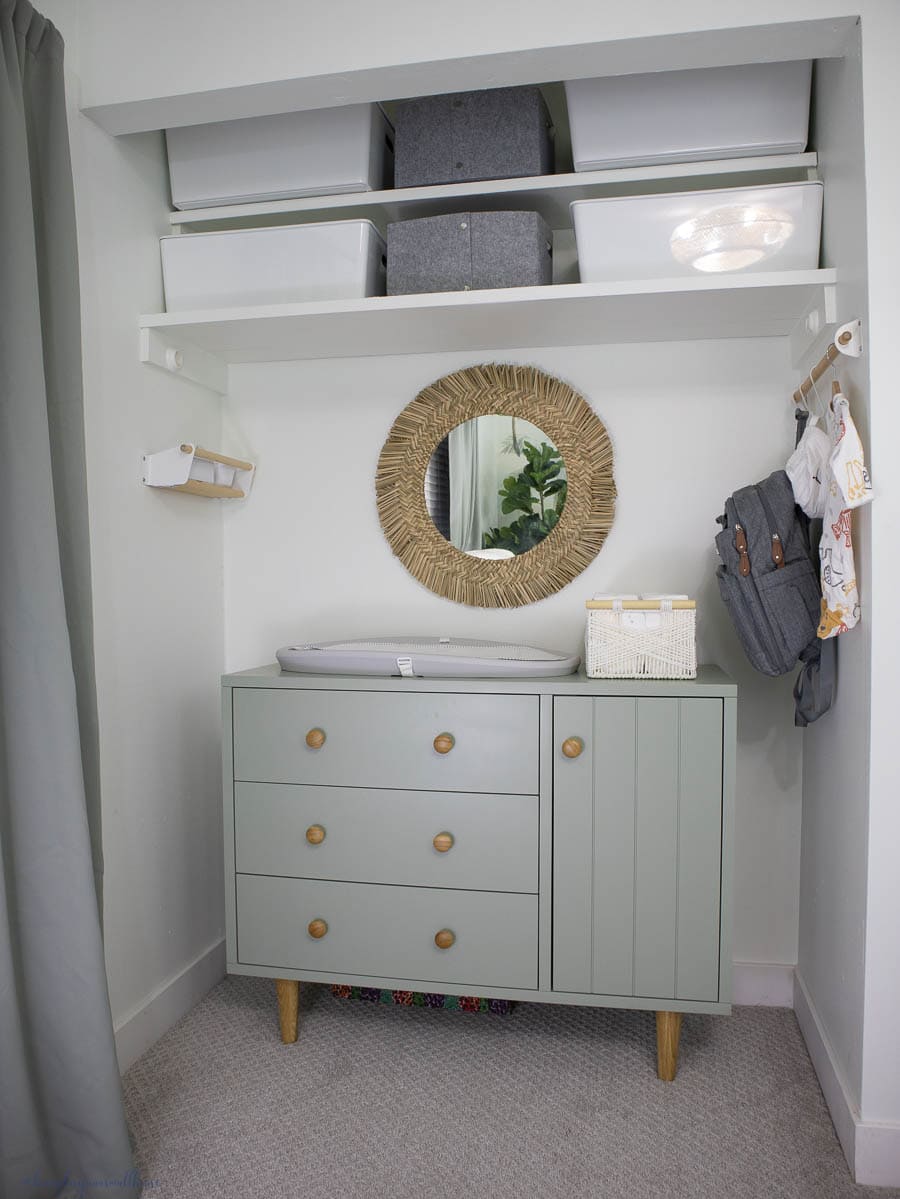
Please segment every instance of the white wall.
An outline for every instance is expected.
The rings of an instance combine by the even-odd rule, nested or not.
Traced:
[[[900,480],[896,467],[896,452],[900,442],[900,410],[895,400],[898,385],[896,351],[900,309],[896,272],[900,257],[900,236],[893,199],[900,189],[900,164],[896,152],[896,115],[900,110],[900,75],[897,70],[896,49],[900,42],[900,5],[886,0],[862,23],[869,294],[869,368],[871,392],[871,460],[877,498],[871,513],[872,708],[869,776],[867,921],[866,926],[866,977],[861,1114],[867,1124],[892,1125],[884,1134],[864,1129],[856,1150],[874,1163],[867,1181],[900,1185],[900,1044],[897,1033],[897,1013],[900,1009],[900,960],[897,913],[900,909],[900,880],[895,853],[900,841],[900,763],[897,752],[896,691],[900,652],[900,627],[896,615],[896,599],[900,592],[900,561],[895,548],[900,519]]]
[[[219,444],[220,414],[216,397],[138,363],[135,315],[162,308],[157,239],[166,230],[167,184],[161,135],[150,133],[116,141],[82,117],[76,158],[85,321],[86,419],[106,871],[105,939],[114,1023],[121,1026],[161,988],[217,945],[223,934],[219,704],[218,680],[223,656],[222,525],[218,503],[144,488],[140,482],[141,454],[185,441]]]
[[[857,514],[855,537],[864,624],[840,645],[839,707],[831,721],[810,737],[804,763],[805,778],[799,981],[804,984],[818,1020],[808,1036],[839,1133],[858,1181],[878,1185],[900,1185],[900,1046],[896,1032],[900,995],[897,913],[900,908],[900,880],[896,867],[896,847],[900,841],[900,765],[896,751],[896,680],[900,654],[900,632],[895,613],[900,567],[894,544],[900,516],[900,484],[893,459],[900,440],[900,414],[892,398],[896,388],[896,340],[900,311],[895,275],[900,256],[900,239],[892,199],[900,186],[900,165],[893,149],[900,91],[895,52],[900,40],[900,6],[890,0],[862,4],[862,123],[855,93],[859,85],[852,56],[842,67],[835,64],[820,78],[820,103],[829,109],[826,134],[819,140],[829,180],[825,231],[833,261],[840,269],[843,311],[864,310],[866,274],[869,282],[865,360],[856,371],[841,368],[868,448],[876,498],[870,510]],[[859,212],[865,178],[865,217]]]
[[[618,499],[615,527],[594,565],[562,592],[540,603],[512,611],[470,609],[429,593],[393,557],[380,529],[373,496],[377,457],[394,418],[422,387],[446,373],[485,359],[461,354],[232,367],[229,411],[259,469],[251,503],[225,512],[226,659],[229,670],[271,662],[276,648],[295,640],[382,634],[433,633],[517,639],[572,650],[583,641],[584,602],[593,592],[687,592],[700,600],[699,643],[701,660],[718,662],[741,680],[734,956],[756,962],[796,962],[800,800],[800,735],[792,726],[789,682],[765,680],[748,669],[718,597],[713,577],[715,520],[728,493],[782,465],[794,434],[786,346],[782,342],[750,341],[554,349],[499,353],[498,360],[530,363],[567,380],[591,401],[613,438]]]
[[[861,624],[838,642],[840,681],[834,713],[808,729],[804,739],[804,759],[799,976],[842,1066],[853,1104],[859,1109],[862,1086],[863,1015],[865,972],[868,778],[872,616],[870,508],[853,513],[854,539],[862,609]],[[816,71],[813,139],[826,181],[823,245],[823,260],[839,269],[838,311],[862,317],[867,330],[865,190],[863,143],[858,134],[862,113],[859,39],[855,36],[845,58],[818,63]],[[868,356],[854,363],[840,362],[840,376],[865,443],[869,441]],[[819,385],[819,394],[828,402],[831,375]]]
[[[163,1023],[148,1021],[147,1005],[198,960],[200,983],[180,990],[182,1006],[221,969],[223,931],[218,679],[223,655],[222,526],[219,506],[189,497],[161,493],[141,485],[141,454],[187,439],[218,444],[221,425],[220,405],[209,393],[138,364],[136,315],[162,307],[158,238],[167,229],[168,189],[163,142],[160,133],[114,139],[77,112],[79,41],[72,5],[45,0],[41,7],[65,35],[81,278],[86,441],[100,741],[105,893],[105,947],[112,1012],[123,1066],[182,1012],[168,1006]]]

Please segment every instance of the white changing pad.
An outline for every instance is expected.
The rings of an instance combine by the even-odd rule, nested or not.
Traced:
[[[541,677],[572,673],[578,668],[580,657],[532,646],[475,639],[397,637],[299,644],[278,649],[276,656],[282,670],[299,673],[421,677]]]

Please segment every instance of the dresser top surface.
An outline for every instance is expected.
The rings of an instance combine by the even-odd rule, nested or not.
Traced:
[[[317,675],[285,672],[275,663],[224,675],[221,681],[226,688],[271,688],[307,690],[463,693],[546,695],[701,697],[733,698],[737,696],[737,684],[717,666],[699,666],[696,679],[686,680],[592,679],[582,672],[555,677],[511,679],[497,678],[413,678],[349,675]]]

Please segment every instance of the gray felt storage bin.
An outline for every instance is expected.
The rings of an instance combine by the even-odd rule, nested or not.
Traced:
[[[395,113],[395,187],[402,188],[487,179],[537,176],[553,172],[552,124],[539,87],[521,86],[416,98],[398,102]]]
[[[552,232],[538,213],[501,211],[444,215],[388,224],[387,233],[387,295],[544,285],[552,283]]]

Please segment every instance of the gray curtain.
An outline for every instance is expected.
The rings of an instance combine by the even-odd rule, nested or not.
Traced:
[[[136,1194],[109,1011],[99,915],[100,842],[98,764],[83,430],[79,295],[72,181],[66,120],[62,38],[25,0],[0,0],[0,510],[0,1194],[5,1199],[40,1196]]]
[[[477,420],[470,420],[455,427],[449,434],[450,538],[453,545],[462,550],[481,549],[481,532],[478,509],[479,444]]]

